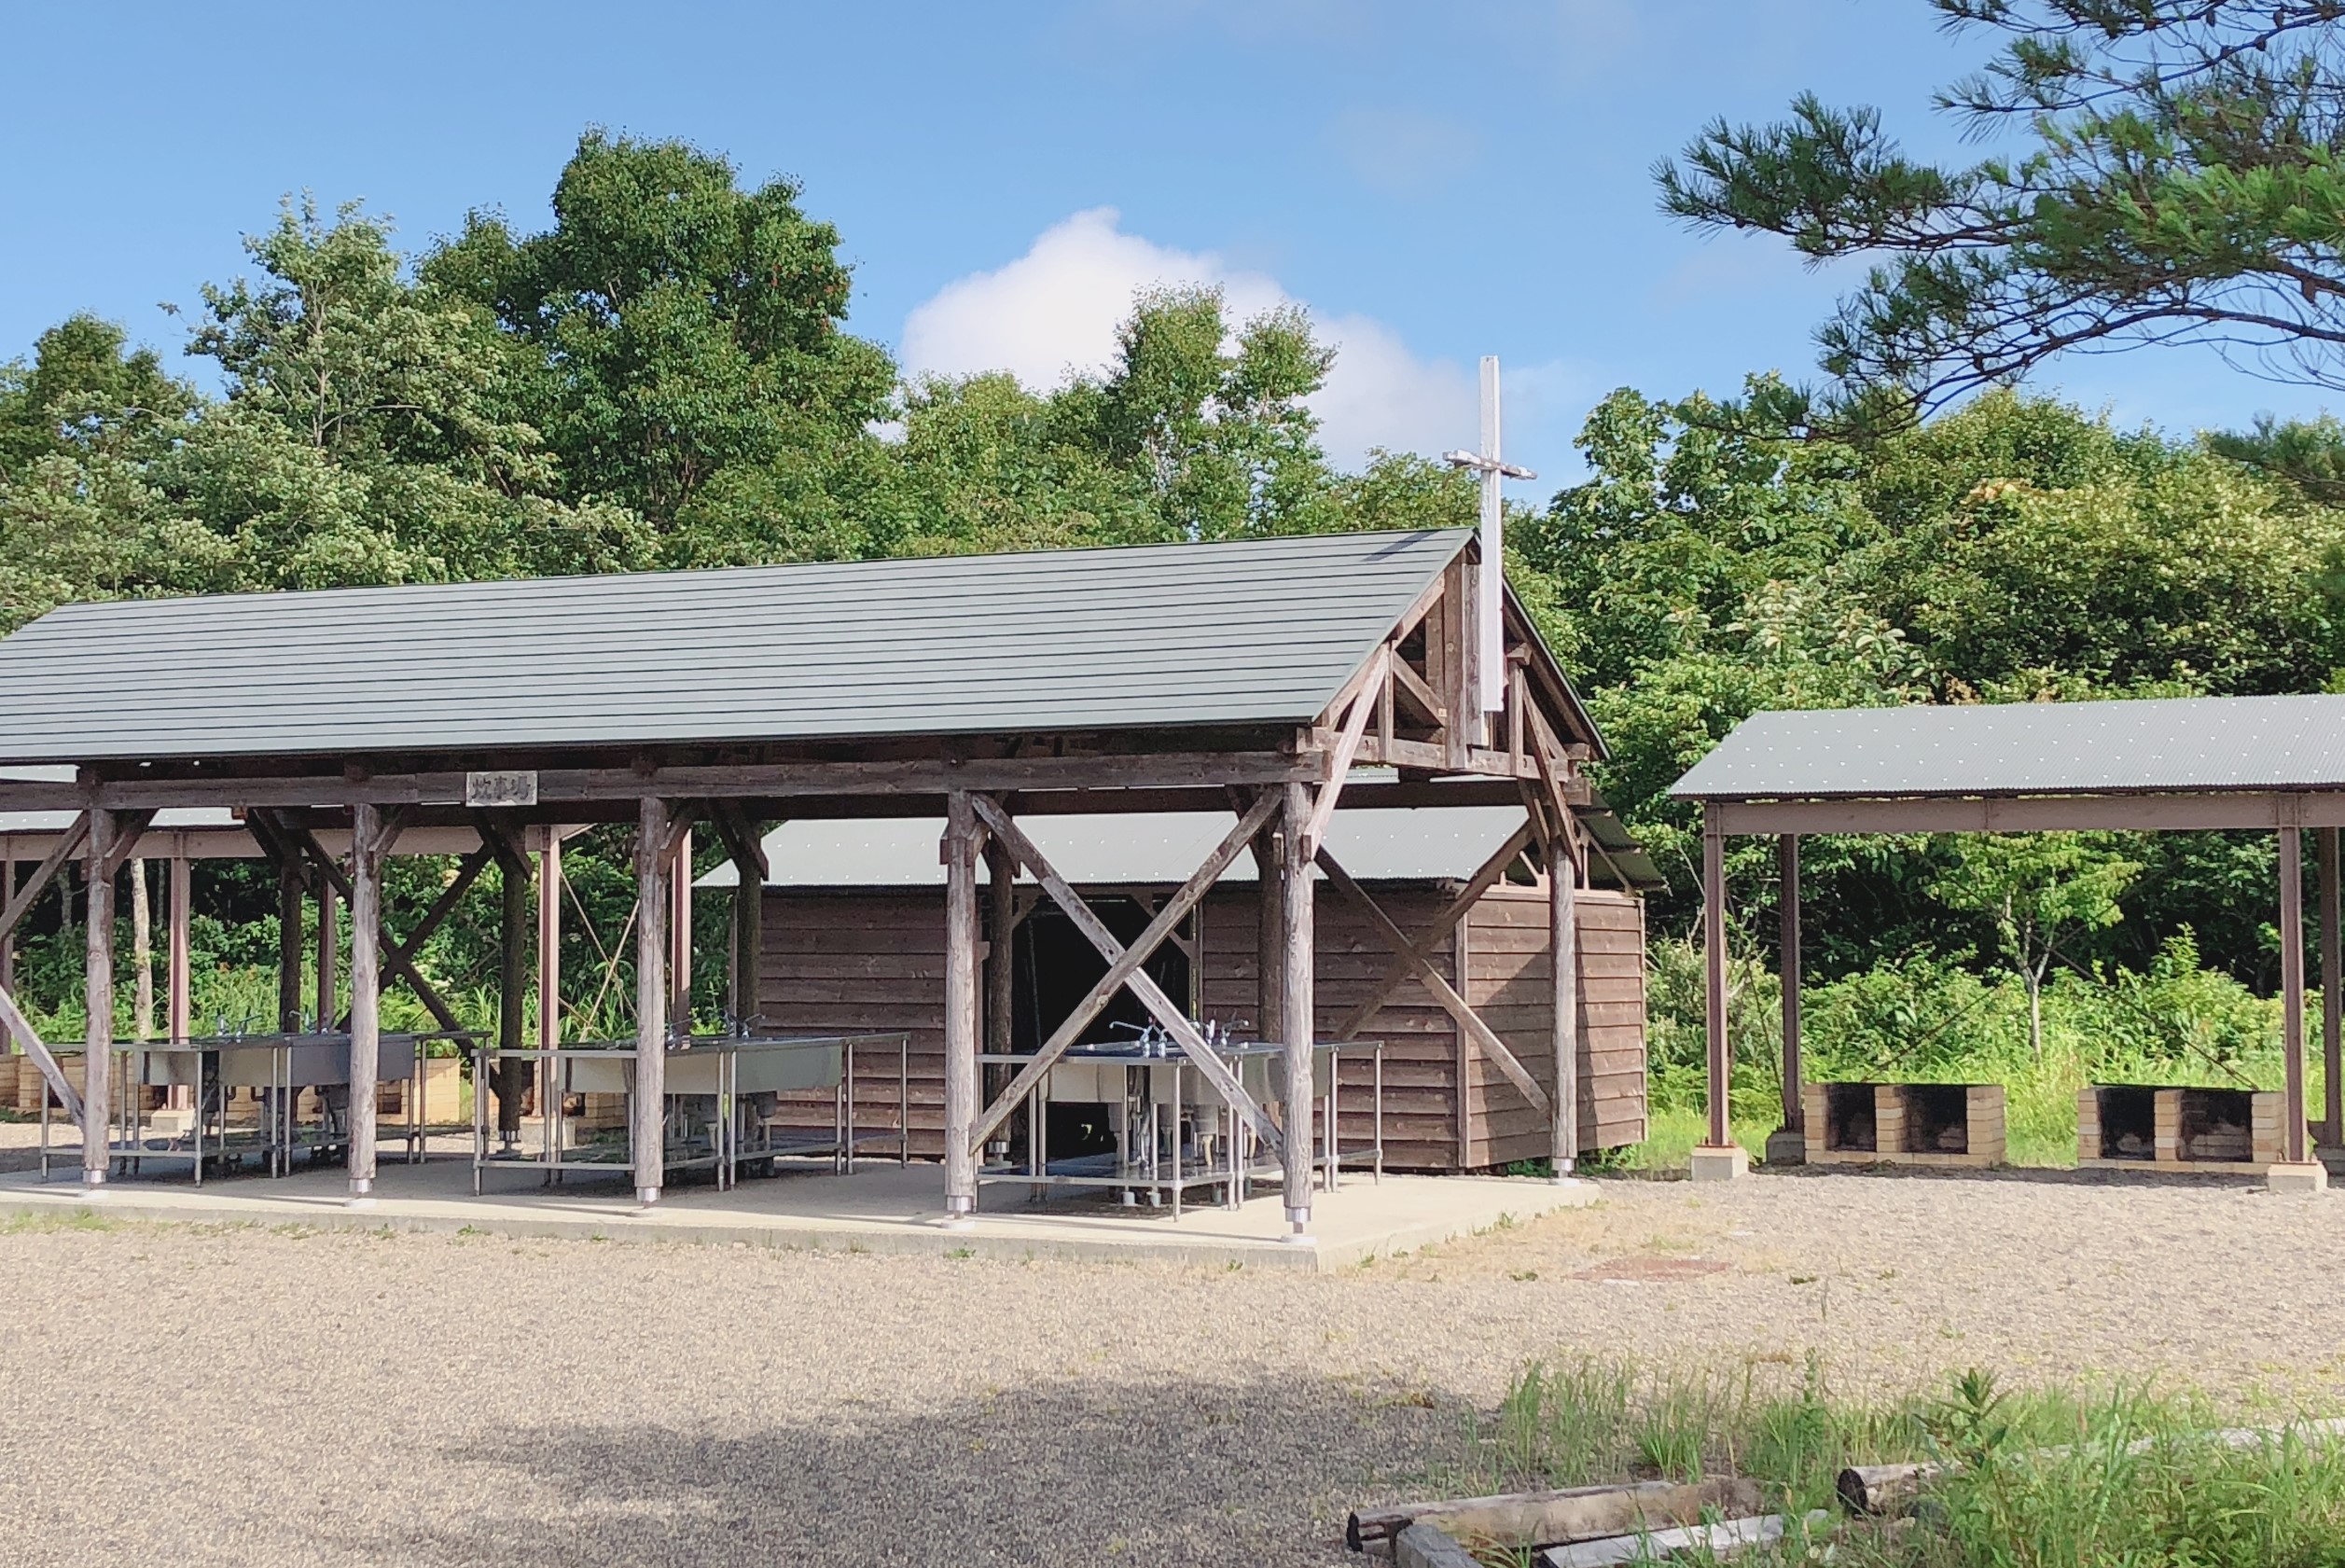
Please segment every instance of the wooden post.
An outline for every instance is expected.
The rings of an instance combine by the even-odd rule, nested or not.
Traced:
[[[191,952],[191,864],[186,853],[174,853],[170,862],[166,944],[166,1025],[170,1040],[181,1043],[192,1037]]]
[[[2340,906],[2345,904],[2339,890],[2339,830],[2334,826],[2318,829],[2316,839],[2321,895],[2321,932],[2324,1106],[2323,1144],[2332,1148],[2345,1145],[2345,1052],[2340,1025],[2345,1023],[2345,996],[2340,996],[2340,984],[2345,982],[2345,930],[2340,930]]]
[[[1801,1036],[1801,944],[1799,842],[1797,835],[1786,834],[1779,837],[1783,1081],[1782,1086],[1783,1125],[1788,1131],[1804,1134]]]
[[[85,1185],[95,1189],[106,1182],[109,1164],[114,1012],[114,883],[105,867],[115,845],[118,817],[112,811],[92,810],[86,850],[85,1074],[83,1094],[83,1159]]]
[[[1307,838],[1313,799],[1303,784],[1287,784],[1280,848],[1283,888],[1282,1020],[1286,1080],[1284,1120],[1284,1214],[1295,1238],[1307,1235],[1312,1204],[1314,1021],[1314,971],[1313,862]]]
[[[279,982],[279,1031],[288,1034],[301,1031],[304,1012],[303,975],[305,946],[304,917],[304,894],[298,863],[288,850],[278,864],[278,896],[280,922]]]
[[[664,1069],[668,1033],[668,918],[671,909],[673,859],[668,843],[670,814],[665,801],[645,797],[640,803],[635,868],[638,885],[637,1004],[634,1087],[631,1120],[631,1155],[637,1200],[646,1207],[658,1202],[664,1184],[664,1146],[665,1133]]]
[[[966,791],[950,793],[948,825],[940,849],[946,870],[945,1052],[945,1177],[948,1223],[958,1227],[971,1224],[978,1201],[973,1135],[978,1112],[978,987],[976,954],[978,938],[976,880],[978,836],[974,803]]]
[[[332,882],[321,876],[316,891],[317,928],[315,938],[315,1015],[320,1030],[332,1028],[335,1020],[340,1017],[339,963],[339,897]]]
[[[361,801],[353,807],[350,892],[353,934],[351,964],[349,1145],[347,1155],[348,1201],[354,1206],[370,1205],[377,1160],[376,1082],[380,1069],[382,905],[382,867],[388,847],[381,808]]]
[[[540,856],[537,918],[537,1043],[540,1049],[559,1049],[562,1041],[561,1008],[561,949],[562,879],[561,828],[549,826]]]
[[[1256,840],[1252,852],[1256,868],[1257,900],[1257,1002],[1255,1037],[1266,1043],[1284,1040],[1283,1013],[1284,986],[1283,963],[1284,923],[1284,870],[1276,828],[1266,828]]]
[[[1703,923],[1705,955],[1705,1004],[1707,1044],[1706,1107],[1707,1120],[1705,1141],[1691,1152],[1690,1173],[1695,1181],[1728,1181],[1744,1174],[1748,1159],[1730,1136],[1730,1044],[1728,1035],[1724,839],[1714,804],[1705,806],[1703,826]]]
[[[528,987],[527,964],[530,941],[530,891],[525,853],[517,840],[508,854],[499,856],[501,898],[498,1033],[499,1050],[519,1052],[526,1043],[524,1006]],[[508,1146],[520,1135],[526,1088],[535,1075],[534,1063],[516,1056],[500,1060],[495,1076],[498,1132]]]
[[[132,880],[132,907],[134,992],[132,1017],[132,1038],[143,1043],[152,1038],[154,1032],[154,990],[151,907],[147,879],[147,865],[144,857],[133,857],[129,864]]]
[[[732,912],[732,944],[730,1009],[737,1025],[747,1031],[762,1012],[760,972],[762,961],[762,914],[765,893],[763,869],[754,862],[745,862],[735,856],[737,879]],[[752,822],[747,826],[754,844],[761,825]]]
[[[985,1046],[990,1052],[1004,1053],[1013,1048],[1016,903],[1016,859],[1009,850],[996,840],[989,839],[984,854],[988,874],[989,918],[987,923]]]
[[[1572,1176],[1578,1150],[1579,1013],[1578,952],[1575,898],[1577,872],[1569,843],[1570,824],[1559,823],[1547,844],[1555,1085],[1552,1101],[1552,1175],[1560,1182]]]
[[[2285,1073],[2282,1134],[2282,1161],[2297,1165],[2306,1162],[2307,1118],[2303,1018],[2304,966],[2301,883],[2301,828],[2289,825],[2279,829],[2280,930],[2283,1010],[2283,1053]]]
[[[693,951],[694,936],[693,840],[688,827],[677,835],[673,864],[670,869],[671,912],[669,969],[671,989],[670,1014],[676,1034],[689,1035],[692,1024]]]
[[[10,928],[0,934],[0,991],[14,992],[16,953],[14,929]],[[0,909],[5,909],[14,901],[18,881],[14,857],[0,858]]]
[[[1473,1169],[1472,1145],[1477,1100],[1472,1080],[1475,1053],[1475,1039],[1462,1020],[1453,1019],[1452,1068],[1456,1089],[1454,1114],[1455,1169],[1461,1173]],[[1470,913],[1458,921],[1451,931],[1450,980],[1454,992],[1464,999],[1470,993],[1473,953]]]

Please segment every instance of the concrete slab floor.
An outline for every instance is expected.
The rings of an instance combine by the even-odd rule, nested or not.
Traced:
[[[489,1172],[483,1195],[473,1196],[469,1159],[441,1155],[416,1165],[383,1162],[371,1207],[347,1206],[345,1172],[326,1165],[281,1177],[216,1176],[197,1188],[182,1173],[160,1179],[117,1179],[93,1198],[75,1178],[41,1182],[35,1172],[0,1175],[0,1214],[51,1215],[87,1209],[114,1216],[173,1222],[453,1232],[467,1229],[502,1235],[1062,1260],[1145,1261],[1328,1271],[1596,1201],[1592,1184],[1496,1177],[1348,1174],[1337,1191],[1316,1193],[1309,1244],[1287,1242],[1282,1199],[1273,1186],[1238,1209],[1185,1205],[1177,1223],[1167,1209],[1130,1208],[1091,1197],[1031,1203],[1024,1186],[987,1186],[978,1217],[967,1228],[946,1229],[938,1167],[865,1161],[849,1176],[822,1167],[744,1180],[725,1193],[701,1181],[670,1187],[656,1208],[640,1209],[621,1179],[591,1178],[548,1188],[527,1168]]]

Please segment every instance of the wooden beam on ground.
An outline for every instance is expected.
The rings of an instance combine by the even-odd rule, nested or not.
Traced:
[[[1533,1106],[1542,1112],[1550,1110],[1551,1097],[1444,976],[1423,956],[1419,954],[1411,939],[1356,881],[1323,847],[1317,858],[1318,865],[1339,890],[1356,903],[1370,919],[1372,927],[1395,953],[1406,956],[1420,979],[1439,1003]]]
[[[635,868],[637,883],[637,995],[633,1091],[631,1105],[631,1145],[633,1180],[638,1202],[647,1207],[658,1202],[664,1186],[665,1122],[664,1067],[669,1034],[666,923],[671,902],[668,880],[673,873],[674,842],[668,803],[646,796],[639,804]]]
[[[1337,1040],[1355,1039],[1398,988],[1430,961],[1432,953],[1489,891],[1522,855],[1534,838],[1534,825],[1527,819],[1482,865],[1430,924],[1407,947],[1367,994],[1338,1024],[1331,1036]]]
[[[18,886],[8,897],[5,910],[0,910],[0,938],[11,938],[28,911],[85,843],[90,824],[90,813],[84,811],[60,837],[47,856],[35,867],[30,877]]]
[[[1024,1099],[1075,1042],[1104,1007],[1179,926],[1269,821],[1279,804],[1278,796],[1266,790],[1190,877],[1165,902],[1138,937],[1108,957],[1110,966],[1060,1024],[1049,1038],[977,1119],[972,1148],[980,1145]],[[1009,834],[994,826],[994,840],[1012,854],[1023,853],[1013,849]]]
[[[111,1075],[114,1033],[114,884],[106,869],[115,848],[116,814],[101,809],[92,812],[87,840],[85,1006],[86,1020],[82,1130],[85,1185],[94,1188],[105,1183],[110,1163]]]
[[[14,1038],[20,1051],[35,1062],[50,1090],[54,1092],[69,1118],[79,1124],[83,1121],[81,1095],[71,1083],[56,1056],[30,1023],[8,988],[0,986],[0,1039]]]
[[[1230,1069],[1208,1047],[1186,1014],[1161,989],[1140,963],[1128,965],[1124,984],[1182,1048],[1215,1092],[1248,1122],[1267,1148],[1281,1149],[1284,1145],[1278,1127],[1251,1097]],[[1127,951],[1099,917],[999,806],[983,797],[972,798],[977,814],[1009,848],[1113,968],[1124,958]]]

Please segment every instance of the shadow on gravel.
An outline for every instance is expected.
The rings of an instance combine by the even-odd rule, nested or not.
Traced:
[[[1971,1168],[1917,1167],[1883,1164],[1866,1165],[1753,1167],[1753,1175],[1798,1180],[1873,1179],[1934,1183],[1993,1183],[2062,1186],[2164,1187],[2185,1189],[2258,1189],[2266,1184],[2261,1173],[2228,1173],[2161,1172],[2149,1168],[2131,1170],[2029,1167]]]
[[[944,1404],[916,1414],[876,1410],[864,1418],[806,1424],[777,1409],[770,1430],[742,1434],[653,1427],[528,1428],[435,1454],[430,1467],[472,1478],[479,1507],[464,1513],[457,1493],[423,1486],[436,1516],[418,1520],[399,1560],[459,1568],[580,1568],[580,1564],[704,1565],[723,1562],[1031,1564],[1172,1563],[1326,1564],[1339,1561],[1343,1510],[1422,1489],[1423,1470],[1454,1450],[1467,1412],[1424,1392],[1300,1379],[1283,1385],[1083,1383]],[[1097,1345],[1106,1351],[1148,1328],[1141,1322],[1097,1324]]]

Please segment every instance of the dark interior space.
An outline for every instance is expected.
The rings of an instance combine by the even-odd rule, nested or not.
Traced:
[[[1906,1085],[1902,1091],[1906,1109],[1905,1147],[1910,1153],[1963,1154],[1969,1152],[1967,1092],[1963,1085]]]
[[[2151,1160],[2155,1159],[2156,1115],[2156,1089],[2137,1086],[2104,1086],[2097,1089],[2100,1121],[2100,1159]]]
[[[1868,1084],[1834,1083],[1823,1085],[1825,1113],[1825,1148],[1836,1151],[1876,1152],[1878,1147],[1874,1088]]]
[[[2253,1155],[2252,1130],[2253,1098],[2249,1090],[2216,1089],[2187,1089],[2181,1090],[2180,1157],[2185,1160],[2249,1162]]]
[[[1106,972],[1107,961],[1062,910],[1046,901],[1016,927],[1012,947],[1013,983],[1012,1049],[1024,1052],[1035,1051]],[[1113,1151],[1116,1142],[1105,1106],[1053,1101],[1048,1108],[1048,1148],[1053,1159]],[[1079,1045],[1128,1039],[1149,1021],[1149,1013],[1129,990],[1120,990],[1081,1034]],[[1145,971],[1176,1002],[1194,1008],[1190,960],[1178,945],[1169,940],[1145,961]],[[1153,916],[1131,897],[1103,896],[1090,899],[1091,908],[1120,943],[1136,941]],[[1184,935],[1195,933],[1194,916]]]

